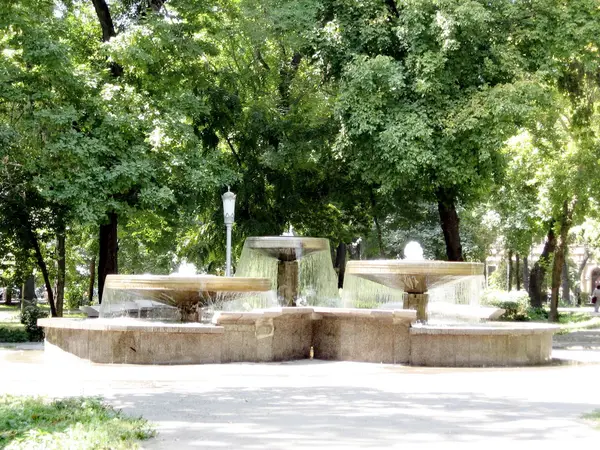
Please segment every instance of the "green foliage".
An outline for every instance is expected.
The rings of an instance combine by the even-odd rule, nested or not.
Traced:
[[[507,287],[507,263],[505,259],[502,259],[498,265],[496,269],[489,277],[488,281],[488,285],[492,288],[500,291],[502,290],[506,291]]]
[[[130,418],[95,398],[74,398],[59,400],[50,400],[42,398],[7,396],[0,396],[0,447],[9,449],[30,448],[61,449],[65,448],[90,449],[125,449],[138,448],[138,441],[153,437],[156,433],[146,420],[139,418]]]
[[[0,322],[0,342],[16,343],[29,341],[29,337],[27,332],[22,324],[10,322]]]
[[[549,315],[549,311],[548,307],[536,308],[529,307],[529,300],[527,292],[523,291],[512,291],[508,292],[500,290],[486,290],[481,300],[482,304],[505,309],[505,313],[501,316],[500,320],[505,321],[531,321],[544,322],[548,321]],[[559,316],[559,322],[562,326],[562,333],[576,329],[591,328],[597,327],[600,322],[586,313],[574,312],[562,312]]]
[[[375,300],[358,300],[360,301],[356,301],[354,306],[355,308],[370,309],[375,309],[381,304]]]
[[[577,324],[583,322],[589,321],[591,319],[590,315],[585,313],[571,312],[568,312],[559,314],[559,324]]]
[[[530,313],[538,314],[529,308],[529,299],[528,294],[524,291],[511,291],[509,292],[503,291],[488,290],[484,294],[480,303],[487,305],[505,309],[505,313],[501,316],[500,320],[507,321],[526,321],[531,320]]]
[[[596,76],[600,30],[596,0],[527,2],[468,0],[361,1],[339,0],[245,0],[210,3],[193,0],[169,0],[157,11],[144,11],[144,1],[108,1],[118,35],[103,43],[93,2],[66,2],[61,6],[46,0],[7,0],[0,14],[0,285],[18,285],[45,261],[50,285],[55,285],[56,234],[67,229],[67,307],[74,307],[89,288],[89,268],[98,252],[98,227],[112,211],[119,216],[119,269],[124,273],[169,273],[184,259],[211,273],[220,273],[224,259],[224,233],[219,197],[227,184],[238,194],[233,253],[239,253],[245,236],[279,234],[291,224],[299,234],[327,237],[335,244],[355,242],[362,235],[367,257],[398,257],[409,239],[422,242],[427,257],[445,259],[443,235],[439,232],[438,201],[447,200],[458,209],[464,258],[482,261],[493,244],[525,255],[545,231],[549,220],[559,221],[565,200],[575,199],[573,225],[596,212],[586,204],[600,197],[595,183],[599,138]]]
[[[27,305],[22,311],[20,317],[20,321],[25,327],[28,337],[30,341],[40,341],[44,339],[44,333],[43,328],[37,325],[37,320],[40,318],[44,318],[48,317],[48,313],[36,305]]]
[[[559,317],[559,320],[561,328],[557,334],[567,334],[574,331],[590,329],[600,329],[600,317],[591,317],[588,315],[580,315],[577,313],[566,314],[562,313]],[[573,321],[571,321],[572,315],[576,316]]]
[[[592,422],[596,428],[600,428],[600,408],[589,413],[583,414],[582,417],[584,419]]]
[[[87,292],[83,290],[78,286],[73,284],[69,284],[65,290],[65,298],[64,296],[65,304],[64,302],[65,309],[72,310],[76,310],[82,306],[86,300]]]
[[[341,82],[337,110],[344,129],[337,142],[339,150],[351,160],[354,168],[365,178],[382,185],[387,192],[399,189],[432,199],[440,189],[449,191],[453,197],[466,199],[483,192],[502,167],[499,151],[505,140],[518,130],[518,124],[526,121],[532,112],[530,105],[540,100],[541,92],[535,83],[521,82],[518,78],[521,56],[511,40],[506,17],[514,14],[514,2],[445,2],[417,1],[403,3],[398,16],[386,9],[384,3],[368,2],[361,8],[347,1],[332,7],[333,17],[326,27],[335,26],[336,39],[342,43],[334,49],[345,55],[335,55],[337,61],[346,60],[339,73]],[[364,41],[357,39],[362,33]]]

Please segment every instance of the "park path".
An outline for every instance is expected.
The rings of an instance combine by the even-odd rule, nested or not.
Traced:
[[[579,449],[598,449],[600,432],[581,420],[580,415],[600,407],[600,393],[597,382],[600,377],[600,365],[561,365],[537,368],[503,369],[437,369],[348,362],[300,361],[287,363],[186,366],[134,366],[93,364],[70,358],[59,360],[48,358],[36,346],[0,348],[1,393],[38,394],[55,396],[100,395],[127,413],[143,416],[157,424],[159,436],[142,444],[145,449],[298,449],[335,448],[469,449],[498,444],[518,448],[556,448],[560,445],[571,445]]]

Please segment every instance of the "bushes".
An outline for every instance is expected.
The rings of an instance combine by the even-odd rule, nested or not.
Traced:
[[[15,343],[26,342],[29,340],[28,335],[25,329],[22,325],[18,323],[6,322],[0,322],[0,342],[9,343]]]
[[[65,289],[65,308],[69,310],[75,310],[79,308],[83,305],[85,297],[85,293],[82,289],[77,286],[70,286]]]
[[[44,339],[44,335],[43,328],[37,326],[37,319],[42,318],[48,317],[48,313],[40,308],[36,305],[31,305],[25,307],[22,312],[20,318],[21,323],[25,326],[25,330],[30,341],[40,341]]]
[[[532,319],[531,314],[535,310],[529,307],[529,298],[527,292],[523,291],[509,291],[511,292],[493,290],[493,291],[486,291],[482,297],[482,304],[504,309],[505,313],[501,316],[501,320],[510,321],[527,321]],[[538,310],[535,314],[539,314]]]

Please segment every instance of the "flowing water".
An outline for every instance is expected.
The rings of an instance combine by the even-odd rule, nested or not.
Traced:
[[[383,309],[403,309],[403,291],[391,288],[379,283],[372,281],[347,273],[345,274],[342,295],[342,306],[348,308]]]
[[[429,297],[429,323],[464,322],[477,322],[486,317],[490,314],[489,308],[480,308],[480,301],[485,282],[484,275],[479,275],[460,278],[453,282],[447,283],[437,288],[428,291]],[[344,288],[342,294],[342,303],[343,307],[382,309],[403,309],[403,291],[347,273],[345,277]]]
[[[198,291],[194,293],[194,301],[184,307],[181,301],[176,299],[167,291],[151,290],[147,291],[105,288],[103,296],[103,301],[100,308],[100,318],[122,318],[126,317],[156,321],[184,321],[189,320],[189,314],[196,314],[198,321],[209,322],[216,311],[247,311],[274,307],[278,305],[275,291],[257,292],[236,292],[232,291],[210,292]]]
[[[305,256],[301,254],[301,249],[296,250],[298,261],[298,283],[299,297],[297,302],[298,306],[306,305],[313,306],[340,306],[340,300],[337,285],[337,275],[333,266],[328,242],[324,250],[314,251]],[[268,255],[261,251],[250,247],[245,243],[235,275],[239,277],[256,277],[267,278],[271,280],[273,290],[277,291],[278,259]],[[284,304],[283,299],[279,298],[279,303]]]

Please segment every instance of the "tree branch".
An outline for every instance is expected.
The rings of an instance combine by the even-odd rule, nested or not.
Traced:
[[[105,0],[91,0],[94,6],[102,31],[102,41],[105,42],[109,41],[109,39],[116,36],[116,34],[110,11],[107,4]]]
[[[255,51],[254,52],[256,57],[259,62],[263,67],[265,70],[270,71],[270,67],[264,59],[260,51],[261,50],[255,49]]]
[[[109,8],[105,0],[91,0],[94,6],[102,31],[102,42],[108,42],[111,38],[116,36],[116,33]],[[119,64],[114,62],[109,64],[112,75],[116,78],[123,74],[123,67]]]
[[[385,0],[385,2],[392,15],[396,17],[397,18],[399,18],[399,13],[395,0]]]
[[[234,147],[229,138],[230,137],[225,137],[225,139],[237,162],[240,167],[242,167],[242,162]]]

